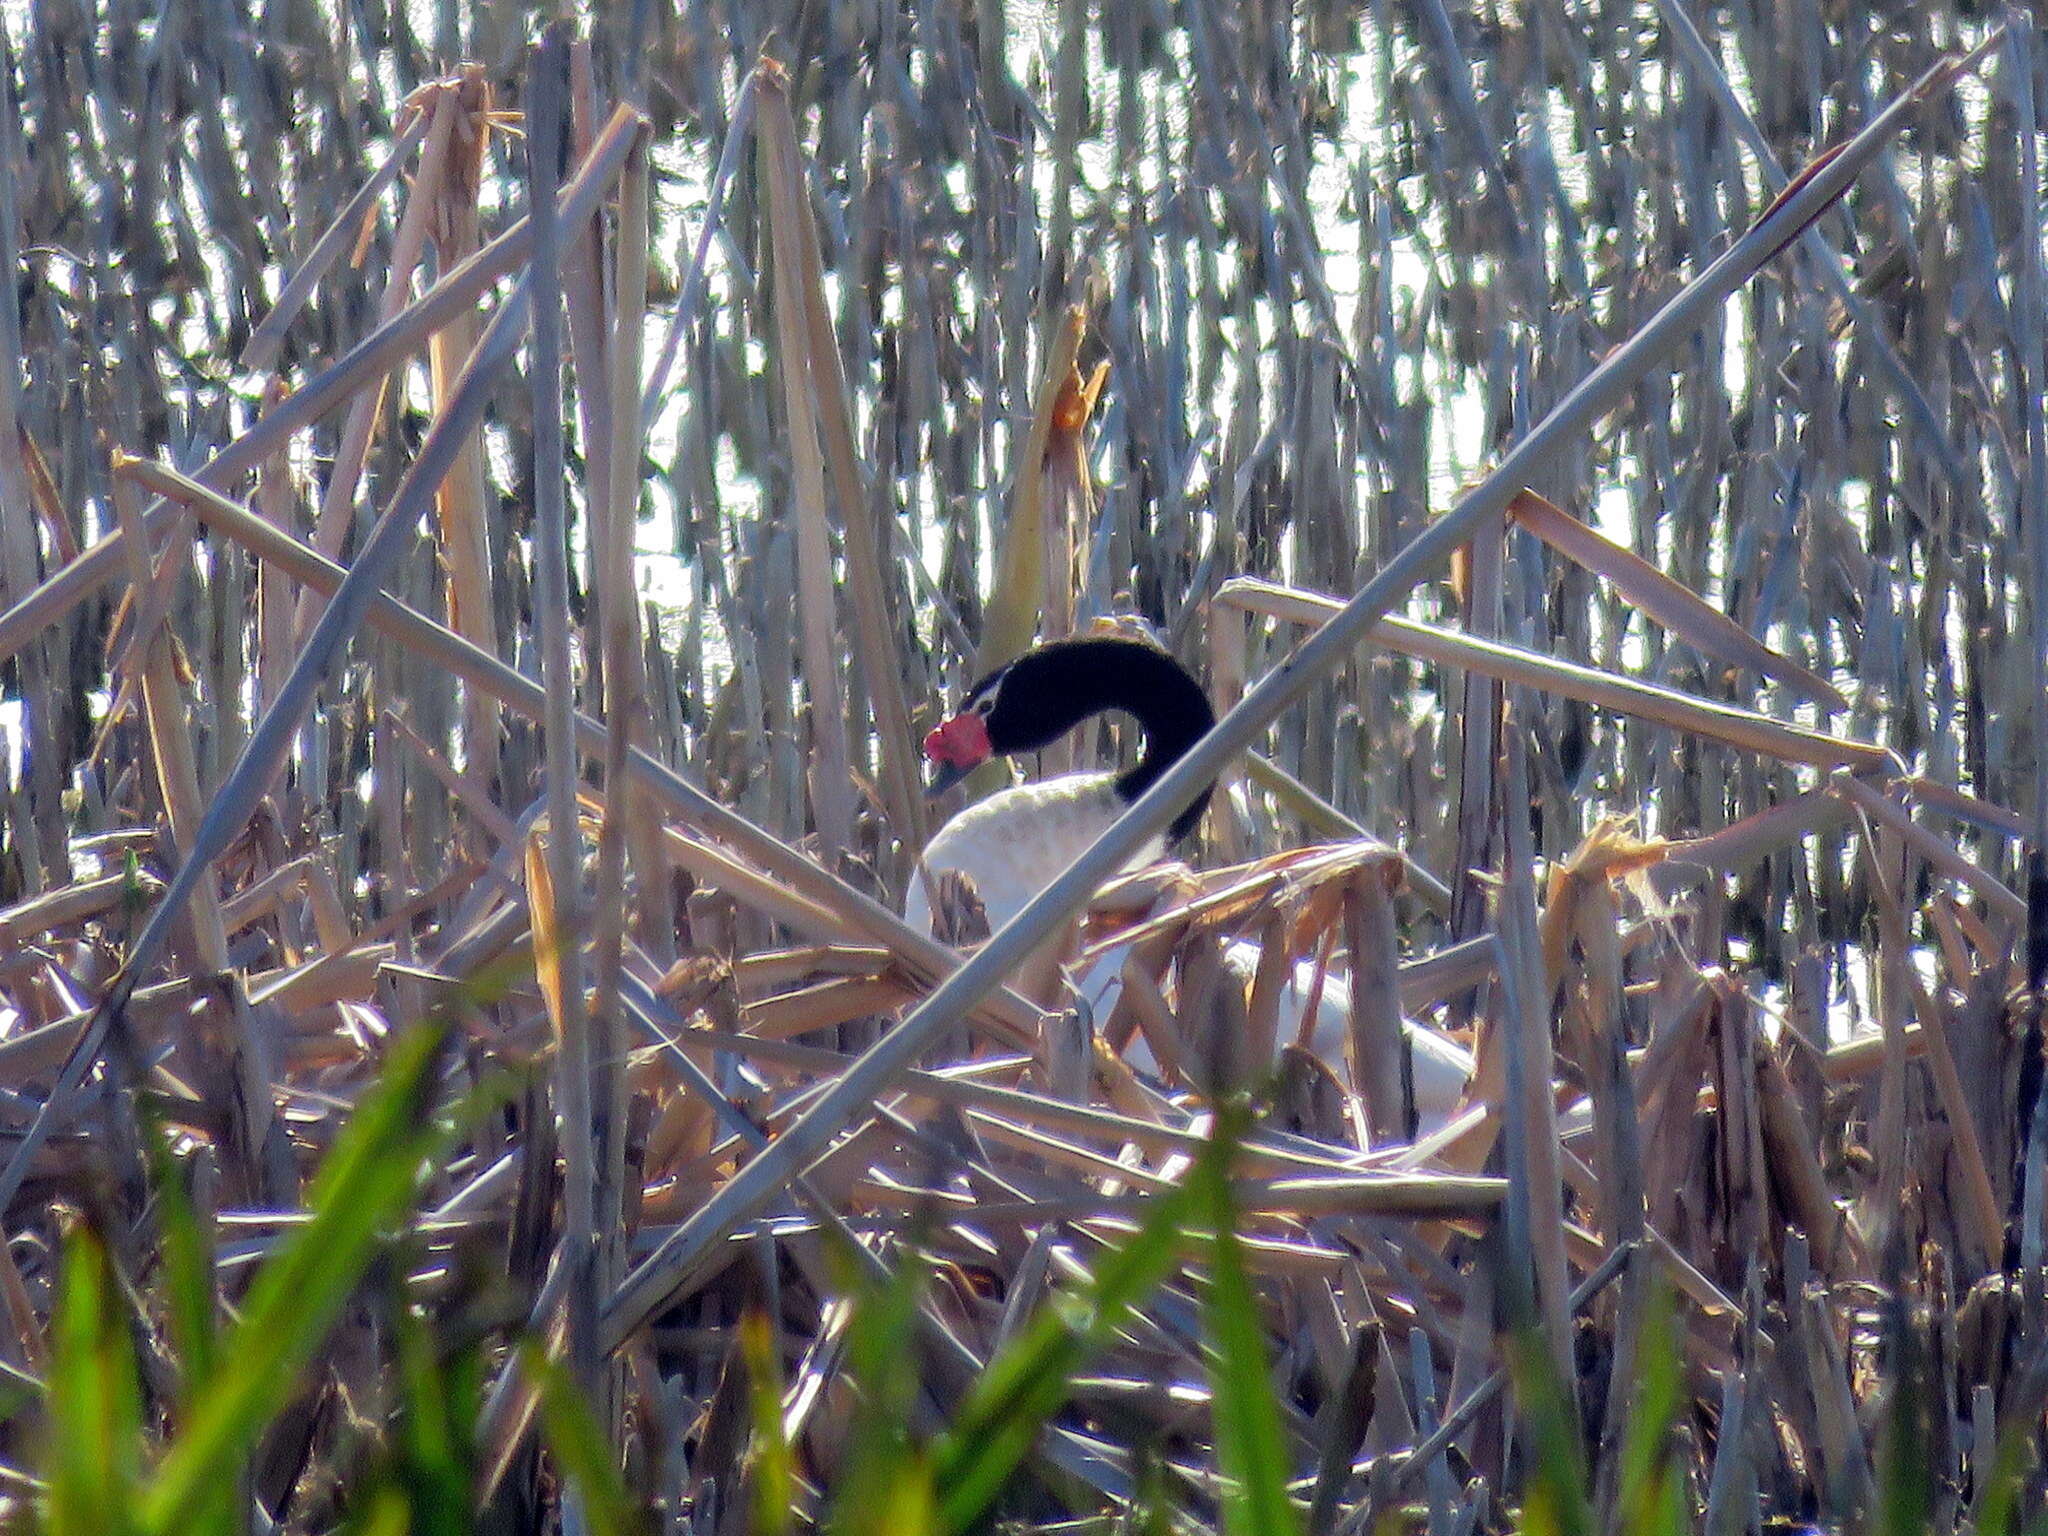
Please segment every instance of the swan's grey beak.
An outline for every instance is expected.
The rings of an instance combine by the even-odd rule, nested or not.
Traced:
[[[934,773],[927,787],[927,798],[937,798],[964,780],[973,769],[948,762],[936,763]]]

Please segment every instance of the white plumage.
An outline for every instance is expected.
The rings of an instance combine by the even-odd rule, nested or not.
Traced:
[[[1410,1049],[1419,1136],[1426,1136],[1453,1119],[1474,1070],[1471,1052],[1433,1029],[1412,1021],[1404,1021],[1404,1032]],[[1307,1039],[1308,1049],[1325,1062],[1334,1065],[1346,1059],[1352,998],[1347,977],[1326,973]],[[1279,1000],[1276,1050],[1299,1038],[1301,1018],[1315,984],[1315,964],[1304,960],[1295,962]],[[1249,990],[1262,956],[1259,945],[1239,938],[1224,945],[1224,961]]]
[[[1404,1032],[1410,1049],[1419,1138],[1431,1134],[1455,1117],[1475,1067],[1470,1051],[1426,1025],[1404,1020]],[[1307,1037],[1307,1049],[1327,1064],[1340,1068],[1347,1055],[1352,996],[1346,976],[1325,972]],[[1315,990],[1316,965],[1302,959],[1292,965],[1277,1004],[1276,1052],[1301,1037],[1301,1019]],[[1113,1006],[1124,954],[1120,948],[1103,956],[1088,974],[1098,994],[1089,999],[1101,1017]],[[1232,939],[1223,944],[1222,961],[1248,993],[1263,955],[1259,945],[1246,939]],[[1125,1048],[1122,1058],[1137,1071],[1157,1072],[1157,1065],[1142,1033]],[[1088,981],[1081,988],[1088,995]]]
[[[905,920],[929,933],[933,928],[928,881],[956,871],[974,886],[992,933],[1006,925],[1100,836],[1137,796],[1212,727],[1214,715],[1196,680],[1165,651],[1129,639],[1095,638],[1044,645],[982,679],[969,690],[959,711],[926,736],[925,751],[949,783],[992,757],[1038,750],[1088,718],[1110,711],[1130,712],[1144,728],[1146,747],[1138,765],[1122,774],[1080,773],[1005,789],[961,811],[935,833],[905,891]],[[1408,1024],[1418,1114],[1425,1133],[1446,1121],[1454,1111],[1473,1069],[1469,1054],[1439,1034]],[[1352,998],[1342,977],[1326,977],[1309,1037],[1312,1050],[1328,1063],[1343,1061]],[[1122,952],[1102,955],[1076,985],[1099,1019],[1108,1017],[1121,984]],[[1314,983],[1314,965],[1302,961],[1293,966],[1279,1009],[1279,1044],[1294,1041]],[[1238,939],[1225,946],[1225,964],[1247,987],[1258,967],[1259,946]],[[1168,839],[1156,836],[1135,853],[1125,868],[1137,868],[1163,857]],[[1209,796],[1206,789],[1171,828],[1176,838],[1191,830]],[[1141,1039],[1126,1056],[1135,1065],[1152,1066]]]
[[[1125,807],[1109,774],[1076,774],[1007,788],[961,811],[936,832],[905,892],[905,921],[925,932],[932,931],[932,913],[923,873],[959,872],[973,883],[993,932],[1003,926],[1080,855]],[[1411,1021],[1405,1027],[1411,1053],[1419,1135],[1428,1135],[1454,1118],[1474,1068],[1469,1051],[1437,1032]],[[1325,1062],[1338,1067],[1345,1061],[1352,999],[1346,976],[1325,973],[1308,1036],[1308,1048]],[[1308,960],[1294,963],[1279,1001],[1276,1049],[1299,1038],[1301,1018],[1315,987],[1315,965]],[[1120,947],[1099,958],[1078,985],[1100,1019],[1113,1009],[1125,952]],[[1258,944],[1238,938],[1224,944],[1223,961],[1248,990],[1261,958]],[[1124,1058],[1137,1071],[1158,1070],[1142,1034],[1125,1049]],[[1126,866],[1135,870],[1164,856],[1163,840],[1154,837]]]
[[[909,925],[931,932],[932,918],[924,871],[934,877],[953,870],[970,879],[983,905],[991,933],[1000,929],[1097,839],[1125,807],[1110,774],[1084,773],[1010,787],[962,810],[942,826],[928,844],[906,890],[904,917]],[[1164,852],[1163,840],[1155,836],[1128,863],[1132,870],[1156,861]]]

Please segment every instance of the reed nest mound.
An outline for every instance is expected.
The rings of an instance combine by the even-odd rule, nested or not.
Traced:
[[[2048,1127],[2040,1001],[2048,941],[2048,479],[2041,36],[2018,8],[1560,0],[1539,4],[612,6],[527,38],[519,7],[40,4],[0,16],[0,357],[0,866],[0,1506],[25,1530],[982,1530],[1510,1530],[2019,1529],[2048,1502]],[[926,800],[917,745],[971,680],[1035,642],[1106,627],[1150,636],[1199,674],[1221,722],[1020,918],[989,935],[971,890],[940,890],[940,940],[895,915],[943,805]],[[1419,1024],[1473,1052],[1472,1079],[1446,1115],[1417,1124],[1403,1031]],[[1212,777],[1217,797],[1171,865],[1122,867]],[[1133,750],[1103,725],[1025,765],[1047,774]],[[1291,1029],[1289,987],[1322,999],[1333,1030]]]

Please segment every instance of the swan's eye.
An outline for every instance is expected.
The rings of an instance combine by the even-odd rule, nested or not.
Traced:
[[[978,716],[985,719],[990,715],[994,707],[995,702],[993,694],[986,694],[974,700],[970,706],[971,711]]]

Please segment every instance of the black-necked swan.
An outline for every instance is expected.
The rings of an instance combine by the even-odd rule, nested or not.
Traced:
[[[930,839],[906,892],[905,921],[929,932],[932,915],[924,875],[956,870],[972,882],[992,930],[999,929],[1077,858],[1112,822],[1214,724],[1214,714],[1200,686],[1171,655],[1139,640],[1102,637],[1053,642],[1032,650],[972,685],[957,712],[925,737],[924,754],[939,767],[933,791],[942,791],[988,758],[1041,750],[1090,717],[1117,710],[1135,716],[1146,738],[1138,763],[1122,773],[1082,772],[1016,785],[994,793],[950,818]],[[1210,797],[1212,785],[1129,861],[1132,869],[1155,861],[1198,822]]]
[[[1214,712],[1198,683],[1174,657],[1145,641],[1095,636],[1044,644],[981,679],[968,690],[958,711],[925,737],[924,753],[938,768],[933,791],[943,790],[992,757],[1038,751],[1086,720],[1115,710],[1134,716],[1145,734],[1144,748],[1136,764],[1123,772],[1079,772],[1005,788],[960,811],[933,834],[905,892],[905,922],[928,932],[933,928],[927,881],[955,871],[973,885],[992,931],[1002,927],[1067,867],[1214,724]],[[1424,1134],[1450,1116],[1470,1075],[1470,1057],[1456,1044],[1411,1023],[1418,1117]],[[1325,979],[1310,1036],[1312,1049],[1327,1059],[1341,1059],[1348,1030],[1349,990],[1335,977]],[[1155,861],[1196,826],[1211,797],[1213,783],[1129,861],[1131,869]],[[1314,992],[1314,966],[1303,960],[1283,997],[1279,1041],[1296,1039],[1302,1009]],[[1258,946],[1239,939],[1226,946],[1225,961],[1248,982],[1258,964]]]

